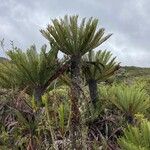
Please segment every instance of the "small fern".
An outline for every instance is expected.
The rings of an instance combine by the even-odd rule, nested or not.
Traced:
[[[150,101],[149,96],[143,88],[142,90],[142,87],[136,85],[128,86],[123,84],[121,85],[114,86],[110,88],[110,97],[111,95],[110,101],[116,106],[123,112],[125,112],[125,113],[133,116],[135,114],[140,113],[144,113],[150,106]]]
[[[126,150],[149,150],[150,148],[150,122],[146,120],[144,120],[144,121],[140,123],[139,127],[128,126],[128,128],[124,130],[124,136],[119,139],[118,142],[121,148],[121,149]]]

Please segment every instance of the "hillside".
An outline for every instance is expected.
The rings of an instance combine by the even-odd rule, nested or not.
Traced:
[[[8,61],[8,59],[3,57],[0,57],[0,62],[4,61]]]
[[[129,77],[150,77],[150,68],[146,68],[131,66],[124,66],[126,67],[122,67],[125,69],[128,76]]]

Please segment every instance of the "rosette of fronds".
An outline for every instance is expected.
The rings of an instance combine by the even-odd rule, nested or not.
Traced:
[[[107,93],[109,96],[111,102],[119,109],[124,113],[129,123],[132,123],[133,121],[134,115],[138,113],[142,113],[144,114],[150,106],[150,98],[146,91],[144,90],[143,85],[133,85],[129,86],[122,84],[120,85],[115,85],[109,89],[108,89]]]
[[[92,79],[97,81],[98,82],[106,81],[107,79],[113,75],[114,75],[115,71],[119,69],[119,63],[116,62],[116,57],[112,57],[112,53],[110,51],[104,50],[100,50],[97,52],[91,51],[87,54],[83,56],[83,72],[87,81]]]
[[[83,59],[82,71],[85,77],[86,83],[88,84],[90,92],[91,101],[92,101],[95,106],[98,100],[98,95],[97,84],[103,81],[105,81],[110,77],[114,75],[115,71],[119,69],[119,65],[116,61],[116,57],[112,57],[112,53],[109,51],[104,50],[104,51],[101,50],[97,52],[91,51],[88,54],[84,55],[82,61]]]
[[[104,36],[104,32],[105,32],[104,28],[102,28],[98,29],[98,19],[94,19],[91,17],[90,19],[86,20],[86,18],[83,18],[83,19],[79,21],[78,16],[72,16],[68,17],[67,15],[62,19],[53,19],[51,23],[52,24],[49,24],[45,30],[41,30],[42,35],[49,41],[52,46],[69,56],[71,59],[71,65],[70,69],[71,75],[70,74],[71,82],[71,93],[72,97],[71,102],[71,112],[72,110],[71,117],[71,125],[69,126],[73,129],[71,129],[72,149],[80,149],[76,146],[76,142],[80,135],[79,128],[80,117],[80,113],[79,109],[78,102],[81,96],[81,91],[80,87],[81,83],[81,73],[80,75],[81,67],[81,58],[84,54],[93,49],[94,49],[100,45],[108,39],[111,35],[111,34]]]
[[[146,120],[143,120],[138,127],[130,126],[128,126],[128,128],[124,130],[124,134],[123,137],[119,138],[118,142],[121,148],[121,149],[126,150],[149,150],[150,148],[150,122]]]
[[[7,55],[9,56],[10,60],[4,62],[0,64],[0,85],[4,88],[16,88],[22,89],[26,88],[29,94],[34,94],[34,98],[38,101],[42,100],[41,99],[41,95],[45,94],[44,93],[50,86],[57,77],[63,73],[68,66],[68,64],[61,64],[57,58],[57,53],[59,52],[54,49],[49,50],[51,51],[46,52],[46,45],[42,46],[40,53],[38,53],[35,46],[33,45],[25,52],[20,49],[16,47],[12,50],[7,51]]]
[[[41,32],[46,39],[48,39],[52,45],[54,45],[61,51],[67,55],[81,56],[85,54],[87,52],[99,46],[100,45],[110,37],[111,35],[104,36],[104,32],[105,32],[104,28],[97,29],[98,21],[98,19],[95,19],[91,17],[90,19],[86,21],[86,18],[82,19],[80,24],[79,21],[78,16],[72,16],[68,17],[67,15],[63,18],[65,19],[53,19],[52,22],[52,26],[50,23],[47,27],[46,30],[41,30]]]

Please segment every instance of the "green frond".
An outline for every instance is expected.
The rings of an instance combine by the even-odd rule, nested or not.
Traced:
[[[33,45],[25,52],[18,48],[16,48],[12,50],[7,51],[7,55],[9,56],[10,60],[11,61],[6,61],[2,63],[0,63],[0,82],[2,87],[7,88],[16,87],[23,88],[27,86],[31,89],[31,91],[35,88],[39,86],[40,87],[44,86],[48,81],[51,76],[54,75],[55,71],[60,67],[60,65],[57,59],[57,53],[59,52],[54,49],[49,50],[51,51],[46,52],[46,45],[43,45],[41,49],[40,53],[37,52],[36,47],[37,46]]]
[[[119,65],[119,64],[116,63],[116,57],[112,57],[112,53],[109,51],[105,51],[107,50],[101,51],[101,50],[97,52],[91,51],[87,54],[83,56],[83,72],[85,75],[87,80],[92,79],[97,80],[99,82],[105,81],[107,79],[113,75],[114,75],[114,74],[117,69]]]
[[[134,86],[136,85],[129,86],[122,84],[121,85],[113,86],[108,90],[108,92],[110,96],[110,101],[123,112],[127,114],[134,115],[138,113],[144,113],[149,107],[150,109],[150,101],[149,96],[145,90],[139,85],[140,86]]]
[[[111,35],[104,36],[104,31],[106,31],[102,28],[98,30],[97,28],[98,26],[98,19],[95,19],[91,17],[90,19],[86,21],[86,18],[83,18],[80,23],[79,21],[79,17],[77,16],[70,16],[70,17],[66,15],[64,18],[65,19],[56,19],[52,20],[52,24],[49,24],[46,29],[47,30],[41,30],[42,35],[53,45],[59,50],[66,54],[71,56],[73,55],[78,56],[82,56],[89,51],[96,48],[97,47],[108,39]]]
[[[126,150],[149,150],[150,148],[150,122],[146,120],[144,121],[141,122],[143,123],[140,123],[139,127],[128,126],[128,128],[124,130],[124,133],[123,137],[122,137],[118,140],[119,146],[120,144],[121,149]]]

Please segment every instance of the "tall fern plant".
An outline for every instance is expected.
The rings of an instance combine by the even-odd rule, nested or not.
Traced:
[[[54,47],[70,57],[71,61],[71,77],[70,75],[71,81],[71,91],[72,95],[71,106],[71,126],[70,124],[71,129],[71,133],[72,149],[77,149],[76,141],[79,139],[80,135],[80,115],[78,103],[81,94],[80,90],[81,84],[81,73],[80,75],[81,67],[81,58],[84,54],[93,49],[94,49],[100,45],[110,37],[111,35],[104,36],[104,32],[105,30],[103,28],[99,29],[97,28],[98,24],[98,19],[96,19],[90,18],[90,19],[86,21],[86,18],[82,19],[80,23],[77,16],[66,16],[62,19],[56,19],[52,20],[52,23],[47,26],[46,30],[40,30],[43,35]]]
[[[97,52],[91,51],[87,54],[83,56],[83,63],[82,70],[89,88],[91,101],[92,101],[93,105],[96,107],[97,102],[99,98],[99,96],[97,86],[98,83],[106,81],[108,78],[114,75],[115,71],[119,69],[119,65],[120,64],[116,63],[115,57],[112,57],[112,53],[109,51],[103,50],[105,51],[100,50]]]
[[[0,82],[1,86],[5,88],[9,88],[16,87],[20,89],[27,88],[27,92],[31,95],[34,95],[34,98],[40,105],[41,101],[41,97],[44,93],[58,76],[63,73],[68,66],[68,64],[63,64],[63,65],[58,61],[57,56],[58,51],[57,51],[53,49],[48,52],[46,52],[46,45],[44,45],[41,49],[40,53],[38,53],[35,46],[33,45],[25,52],[18,48],[15,48],[12,50],[7,51],[7,52],[8,57],[9,55],[10,61],[6,61],[0,64]]]

